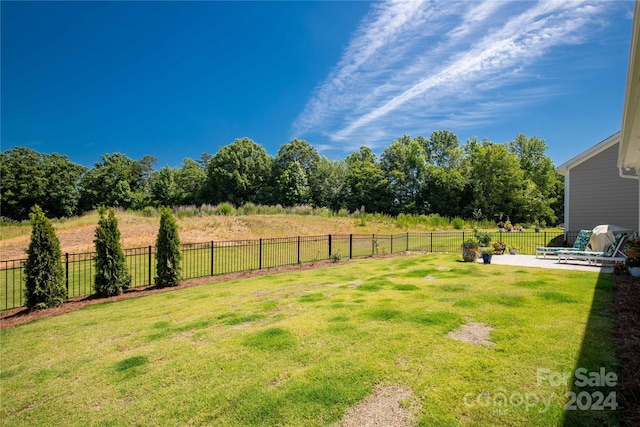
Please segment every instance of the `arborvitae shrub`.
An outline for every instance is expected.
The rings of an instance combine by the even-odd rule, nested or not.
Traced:
[[[118,228],[118,223],[113,209],[109,209],[105,217],[106,208],[99,208],[100,215],[94,241],[97,254],[95,261],[95,270],[96,268],[94,288],[98,295],[107,296],[118,295],[130,287],[131,281],[131,277],[127,269],[125,257],[120,242],[121,235]]]
[[[25,289],[26,306],[30,308],[44,308],[57,306],[63,303],[67,297],[63,266],[62,268],[60,243],[51,224],[40,207],[35,204],[30,215],[32,228],[31,239],[28,249],[28,257],[25,267],[26,284]]]
[[[181,259],[180,244],[177,225],[170,208],[161,208],[160,226],[156,242],[156,270],[157,276],[155,280],[156,285],[161,287],[170,286],[177,286],[180,281],[181,268],[180,263]]]

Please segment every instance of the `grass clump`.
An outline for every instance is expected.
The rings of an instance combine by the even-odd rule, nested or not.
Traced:
[[[380,321],[387,321],[397,319],[401,317],[403,313],[399,310],[393,309],[377,308],[379,309],[369,309],[362,312],[363,316],[371,320]]]
[[[287,349],[295,345],[296,341],[295,337],[291,333],[284,329],[277,327],[273,327],[262,331],[254,333],[246,337],[244,341],[244,345],[262,350],[273,350],[275,351]]]
[[[215,215],[221,215],[228,216],[236,214],[236,209],[229,203],[224,202],[219,205],[218,205],[214,212]]]
[[[576,303],[577,301],[576,299],[566,294],[555,292],[545,292],[538,295],[548,301],[563,303]]]

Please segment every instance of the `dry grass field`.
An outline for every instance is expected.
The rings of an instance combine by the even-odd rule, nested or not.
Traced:
[[[370,220],[364,226],[360,219],[345,217],[327,217],[303,215],[283,215],[203,216],[178,218],[181,243],[195,243],[225,240],[251,239],[295,236],[300,235],[307,236],[333,234],[387,234],[404,232],[409,230],[399,228],[389,222]],[[94,212],[78,218],[63,220],[54,220],[53,224],[61,243],[62,251],[71,253],[90,252],[94,250],[93,240],[95,228],[98,220],[98,214]],[[117,215],[124,248],[143,247],[154,244],[159,224],[159,217],[146,217],[138,213],[120,211]],[[26,222],[21,224],[3,226],[0,235],[0,259],[7,260],[25,258],[30,236],[30,224]]]

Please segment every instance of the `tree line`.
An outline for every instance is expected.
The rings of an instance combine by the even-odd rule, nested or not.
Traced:
[[[319,154],[313,146],[304,140],[294,139],[282,145],[274,158],[262,146],[248,138],[237,139],[214,154],[203,153],[199,159],[185,158],[177,169],[167,166],[154,170],[158,159],[148,155],[136,161],[121,153],[105,154],[91,169],[74,163],[65,155],[39,153],[24,146],[0,152],[0,196],[3,217],[15,220],[25,220],[36,202],[48,217],[69,217],[104,206],[138,210],[147,207],[212,204],[227,202],[237,205],[248,203],[289,206],[308,205],[335,210],[344,209],[391,214],[433,214],[500,221],[507,218],[522,223],[545,222],[552,225],[562,219],[564,183],[546,152],[548,147],[543,139],[519,134],[510,142],[498,143],[472,138],[462,145],[454,133],[445,130],[433,132],[429,138],[402,136],[387,146],[379,156],[365,145],[342,160],[333,160]]]

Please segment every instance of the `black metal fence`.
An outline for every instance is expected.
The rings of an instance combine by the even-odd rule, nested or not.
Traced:
[[[357,234],[341,235],[304,236],[262,239],[225,241],[214,241],[181,245],[182,261],[182,279],[187,279],[292,265],[329,259],[330,257],[351,258],[400,253],[410,251],[437,252],[457,252],[465,239],[473,236],[472,232],[447,232],[407,233],[388,235],[361,235]],[[62,260],[65,273],[65,280],[69,298],[92,295],[94,291],[94,258],[96,253],[65,253]],[[509,246],[517,248],[519,253],[534,254],[537,246],[571,246],[578,232],[557,233],[545,232],[538,233],[528,232],[513,233],[495,232],[490,234],[493,241],[503,241]],[[24,268],[26,259],[0,261],[0,310],[4,310],[24,306]],[[155,278],[155,247],[148,247],[124,249],[128,268],[132,277],[131,288],[153,286]]]

